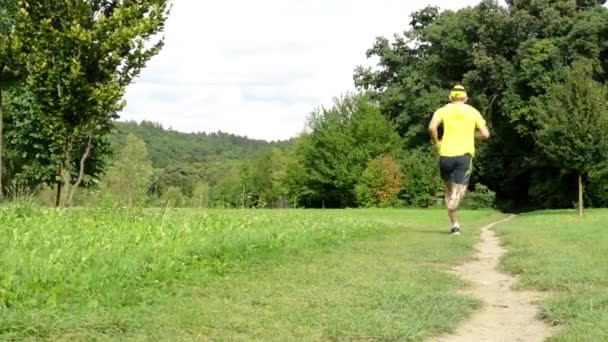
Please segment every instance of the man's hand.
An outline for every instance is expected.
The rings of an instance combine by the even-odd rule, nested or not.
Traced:
[[[484,124],[479,130],[475,131],[475,138],[482,140],[486,140],[490,138],[490,133],[487,127]]]

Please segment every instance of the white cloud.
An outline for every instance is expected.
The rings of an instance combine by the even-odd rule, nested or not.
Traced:
[[[212,132],[218,130],[267,140],[286,139],[294,136],[303,129],[307,114],[321,105],[330,105],[333,97],[354,90],[352,75],[356,66],[368,63],[364,54],[378,36],[389,36],[407,29],[410,13],[429,5],[437,5],[444,9],[475,5],[479,0],[427,0],[414,3],[402,0],[262,0],[257,1],[239,0],[208,1],[192,0],[175,0],[165,31],[166,44],[162,52],[151,61],[140,77],[129,87],[126,97],[128,104],[121,116],[125,120],[151,120],[184,132],[203,131]]]

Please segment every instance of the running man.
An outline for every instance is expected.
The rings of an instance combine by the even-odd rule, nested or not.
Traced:
[[[460,202],[466,193],[472,168],[472,160],[475,154],[475,138],[487,140],[490,134],[485,121],[478,110],[467,104],[468,98],[465,88],[457,84],[450,92],[449,99],[450,103],[435,112],[429,126],[429,129],[433,144],[437,147],[440,155],[440,174],[446,186],[445,197],[446,205],[452,225],[450,234],[460,234],[460,228],[457,212]],[[443,123],[443,137],[439,141],[438,128]]]

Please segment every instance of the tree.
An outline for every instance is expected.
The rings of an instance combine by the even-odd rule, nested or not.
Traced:
[[[574,172],[578,175],[578,202],[579,214],[583,216],[583,179],[598,165],[608,160],[608,87],[592,79],[592,66],[587,62],[580,62],[575,64],[563,83],[554,85],[547,94],[544,109],[539,115],[541,127],[536,133],[536,140],[543,153],[562,170]]]
[[[315,197],[315,192],[309,187],[308,180],[308,173],[304,164],[304,154],[308,150],[307,146],[311,143],[309,134],[302,134],[297,139],[292,147],[288,151],[288,155],[286,169],[283,175],[284,177],[281,181],[282,186],[284,186],[288,198],[291,203],[292,207],[297,207],[303,203],[302,199],[307,199]]]
[[[58,198],[60,198],[62,186],[67,188],[67,194],[62,201],[64,205],[69,205],[76,190],[84,181],[88,162],[93,154],[104,151],[96,148],[112,129],[112,122],[124,106],[122,99],[127,85],[137,76],[148,60],[159,52],[163,44],[163,38],[149,44],[164,27],[168,12],[168,0],[121,1],[53,0],[37,1],[19,0],[16,21],[16,30],[19,34],[15,43],[21,61],[29,71],[25,81],[26,91],[32,94],[35,119],[49,128],[44,149],[31,156],[42,161],[51,161],[55,171],[52,178],[40,177],[43,182],[58,184]],[[27,140],[32,132],[20,132],[21,139]]]
[[[306,206],[319,207],[346,207],[356,205],[355,187],[367,166],[369,160],[385,154],[399,156],[402,143],[394,127],[380,112],[380,108],[365,95],[352,95],[335,100],[334,107],[313,112],[309,117],[308,126],[311,132],[304,135],[296,153],[299,162],[305,172],[304,177],[298,187],[306,190],[301,193],[300,203]]]
[[[2,200],[4,195],[4,184],[3,180],[4,176],[4,100],[5,92],[13,86],[20,78],[19,66],[12,50],[15,20],[14,16],[16,9],[16,0],[0,0],[0,200]]]
[[[383,155],[375,158],[369,161],[368,165],[355,189],[358,203],[362,206],[367,207],[388,207],[395,206],[398,201],[398,195],[401,189],[402,181],[404,176],[395,160],[389,155]]]
[[[248,197],[241,200],[245,206],[268,207],[281,207],[281,200],[285,201],[285,198],[288,192],[284,183],[289,160],[286,152],[278,148],[271,148],[263,152],[256,158],[246,164],[241,172],[244,190],[242,195]]]
[[[211,193],[212,202],[215,207],[226,208],[235,208],[242,207],[243,199],[243,185],[240,173],[238,168],[229,168],[215,181],[217,181]]]
[[[118,203],[129,208],[143,205],[148,198],[147,194],[151,183],[153,171],[152,166],[145,143],[140,139],[130,134],[127,139],[127,144],[121,153],[118,160],[111,166],[103,180],[103,192],[108,194]]]

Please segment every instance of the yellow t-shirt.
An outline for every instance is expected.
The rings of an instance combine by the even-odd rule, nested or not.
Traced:
[[[485,121],[478,110],[469,105],[460,103],[453,103],[445,106],[439,109],[435,112],[435,116],[443,123],[443,135],[439,152],[441,156],[450,157],[463,155],[468,153],[474,156],[475,152],[475,130],[485,126]]]

